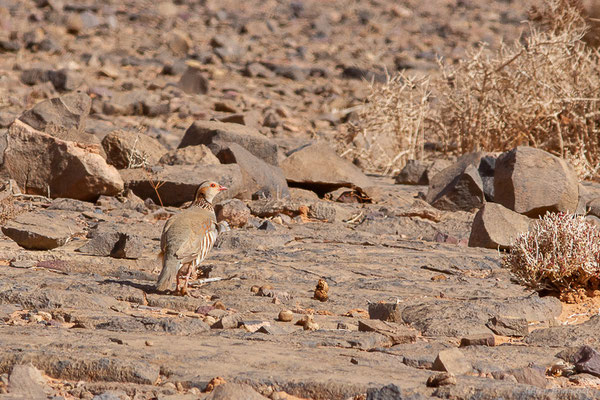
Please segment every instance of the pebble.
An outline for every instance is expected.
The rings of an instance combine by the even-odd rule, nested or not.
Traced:
[[[283,310],[279,312],[278,320],[284,322],[288,322],[292,321],[293,317],[293,315],[292,311],[288,310]]]

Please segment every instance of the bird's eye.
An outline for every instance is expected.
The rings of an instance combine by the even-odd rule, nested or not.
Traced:
[[[213,187],[217,186],[213,183],[209,186]]]

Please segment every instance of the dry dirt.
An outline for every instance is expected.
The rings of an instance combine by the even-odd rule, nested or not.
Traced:
[[[377,204],[335,204],[336,221],[284,224],[269,232],[250,227],[225,232],[205,263],[212,268],[208,277],[225,279],[198,284],[187,298],[154,293],[152,287],[160,267],[157,257],[163,219],[152,209],[133,209],[115,203],[80,207],[79,202],[54,212],[77,222],[84,233],[99,223],[113,223],[141,237],[143,253],[138,260],[88,256],[74,251],[88,241],[82,233],[64,246],[48,251],[23,250],[3,234],[0,239],[0,389],[5,393],[7,377],[14,365],[30,362],[46,374],[52,394],[66,398],[88,398],[112,391],[125,399],[198,399],[212,378],[248,383],[266,397],[278,391],[313,399],[383,398],[522,399],[600,399],[597,380],[576,383],[565,376],[543,378],[546,371],[584,343],[598,348],[600,318],[594,315],[599,302],[590,299],[590,307],[563,305],[553,297],[541,297],[515,282],[501,265],[499,252],[461,246],[469,234],[473,214],[441,212],[438,223],[410,211],[412,203],[425,187],[394,185],[391,179],[377,178],[383,199]],[[314,138],[332,141],[370,90],[366,79],[380,79],[399,68],[421,73],[434,69],[438,55],[453,61],[480,40],[494,46],[520,37],[529,4],[509,1],[294,1],[124,1],[0,0],[0,41],[21,43],[19,51],[0,51],[0,130],[38,101],[61,94],[48,82],[24,85],[21,73],[35,67],[55,70],[69,66],[85,79],[82,85],[95,99],[86,130],[100,138],[114,129],[148,127],[147,133],[173,149],[193,120],[229,116],[214,104],[224,101],[287,151]],[[530,334],[523,338],[496,337],[496,346],[471,346],[459,348],[472,371],[457,377],[457,384],[433,389],[425,385],[438,352],[458,346],[462,338],[491,333],[486,324],[494,316],[527,318]],[[370,303],[397,303],[403,322],[416,330],[415,342],[392,345],[386,334],[358,331],[359,321],[368,320]],[[169,104],[169,112],[156,115],[106,115],[103,107],[123,93]],[[199,62],[211,85],[205,95],[186,95],[174,89],[181,73],[163,74],[165,66],[177,71],[190,58]],[[9,219],[22,210],[45,214],[51,200],[19,198],[13,203]],[[275,75],[246,77],[247,64],[260,62],[281,67]],[[167,45],[177,31],[189,36],[187,54],[180,54]],[[247,328],[210,329],[210,323],[228,315]],[[320,278],[329,284],[328,302],[317,301],[312,296]],[[306,330],[293,323],[312,313],[319,330]],[[405,396],[387,397],[376,390],[392,383]],[[453,237],[459,244],[435,242],[438,231]],[[293,310],[292,322],[276,321],[280,310]],[[268,115],[277,120],[275,124],[262,124]],[[268,285],[262,292],[273,296],[259,296],[255,289]],[[253,332],[257,325],[268,325],[264,332]]]

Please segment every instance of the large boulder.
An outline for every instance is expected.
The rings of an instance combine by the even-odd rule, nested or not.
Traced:
[[[456,211],[460,210],[469,211],[480,208],[485,202],[483,183],[478,169],[482,159],[486,154],[482,152],[476,152],[463,155],[457,161],[434,176],[429,181],[429,188],[426,197],[426,201],[435,207],[439,209],[451,211]]]
[[[3,156],[0,160],[0,174],[7,175],[16,181],[20,188],[30,194],[49,195],[53,197],[65,197],[88,201],[93,201],[101,195],[115,195],[123,191],[123,182],[117,170],[112,166],[108,165],[102,156],[98,154],[97,146],[85,146],[69,141],[62,140],[45,133],[38,131],[27,125],[20,120],[16,120],[0,140],[0,146],[4,147]]]
[[[86,120],[91,108],[92,101],[88,95],[82,92],[74,92],[59,97],[46,100],[39,102],[31,109],[26,111],[18,117],[19,120],[37,130],[63,140],[72,141],[85,144],[99,144],[100,140],[94,135],[85,132]]]
[[[102,139],[102,144],[107,156],[107,162],[119,169],[138,167],[156,164],[159,160],[167,151],[163,145],[155,139],[149,136],[139,132],[117,130],[110,133]]]
[[[197,188],[201,183],[207,180],[215,181],[227,187],[228,190],[220,193],[216,201],[240,196],[244,189],[242,173],[238,164],[219,165],[172,165],[156,166],[148,170],[139,168],[133,169],[124,169],[119,171],[125,183],[125,187],[129,189],[138,196],[143,199],[151,198],[157,205],[162,201],[163,206],[179,206],[193,199]],[[161,196],[159,201],[156,191]]]
[[[574,212],[578,204],[578,180],[574,170],[566,161],[542,150],[524,146],[520,146],[512,150],[501,154],[496,161],[494,180],[494,197],[496,202],[514,211],[533,218],[543,215],[547,212]]]
[[[338,156],[334,150],[326,144],[321,142],[317,142],[306,146],[292,153],[281,163],[281,167],[288,182],[304,187],[309,188],[320,193],[326,193],[334,190],[340,187],[358,187],[363,189],[373,185],[370,179],[356,166],[350,162]]]
[[[495,249],[506,249],[511,245],[519,234],[527,231],[529,227],[530,219],[523,215],[510,210],[499,204],[488,202],[475,215],[469,240],[469,247],[481,247]]]
[[[241,146],[236,143],[230,143],[222,148],[222,149],[217,155],[222,164],[236,164],[240,167],[244,181],[243,190],[241,197],[247,199],[254,197],[270,197],[274,198],[287,197],[290,195],[287,183],[281,168],[268,164],[252,154]]]
[[[257,130],[243,125],[231,123],[226,123],[214,121],[196,121],[186,131],[178,147],[183,148],[189,146],[198,145],[202,144],[208,146],[214,154],[217,154],[230,143],[236,143],[244,148],[255,156],[272,165],[278,165],[278,146],[266,137],[260,134]]]

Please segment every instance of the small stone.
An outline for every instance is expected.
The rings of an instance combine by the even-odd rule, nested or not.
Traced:
[[[439,352],[437,357],[434,362],[433,366],[433,370],[441,371],[445,371],[453,374],[460,375],[466,374],[472,370],[472,366],[458,348],[451,348]]]
[[[288,322],[292,321],[293,317],[293,315],[292,311],[288,310],[281,310],[278,316],[278,320],[284,322]]]
[[[275,225],[269,220],[265,220],[258,228],[258,229],[267,231],[267,232],[271,231],[275,231],[276,229]]]
[[[227,309],[225,305],[219,300],[213,304],[213,307],[216,309],[225,310]]]
[[[260,289],[257,285],[253,285],[250,289],[251,292],[257,294],[258,294]]]
[[[145,343],[146,346],[150,347],[154,345],[154,343],[152,341],[148,340],[146,340]]]
[[[261,328],[265,326],[271,326],[270,322],[257,320],[258,321],[246,321],[240,322],[239,326],[249,332],[255,332],[259,330]]]
[[[370,303],[368,310],[370,319],[376,319],[384,321],[403,323],[402,317],[401,308],[398,303]]]
[[[228,224],[233,227],[241,227],[247,224],[251,214],[249,209],[244,202],[238,199],[229,199],[215,206],[215,211],[218,221],[227,221]]]
[[[451,373],[447,372],[443,372],[430,376],[427,380],[426,385],[429,387],[436,387],[448,385],[456,385],[457,381],[455,375]]]
[[[188,94],[205,94],[208,92],[209,84],[208,80],[204,76],[200,70],[200,69],[193,66],[188,66],[187,70],[182,75],[178,84],[179,88]]]
[[[203,322],[207,323],[207,324],[212,326],[212,325],[216,323],[217,319],[212,316],[208,315],[209,316],[204,317]]]
[[[211,379],[204,390],[205,393],[208,393],[213,391],[215,387],[226,383],[226,381],[224,378],[220,377],[216,377],[212,379]]]
[[[328,300],[328,295],[329,287],[327,283],[324,279],[319,279],[314,294],[314,298],[321,301],[322,302],[324,302]]]
[[[491,330],[498,335],[505,336],[510,336],[523,337],[529,335],[528,321],[524,318],[516,318],[504,316],[495,316],[490,319],[486,325]]]
[[[238,314],[230,314],[232,315],[227,315],[223,317],[218,321],[212,325],[211,326],[212,329],[229,329],[236,328],[238,327],[240,322],[241,322],[241,316]]]
[[[476,335],[461,338],[460,347],[475,346],[487,346],[491,347],[495,346],[495,336],[492,334],[482,334]]]

